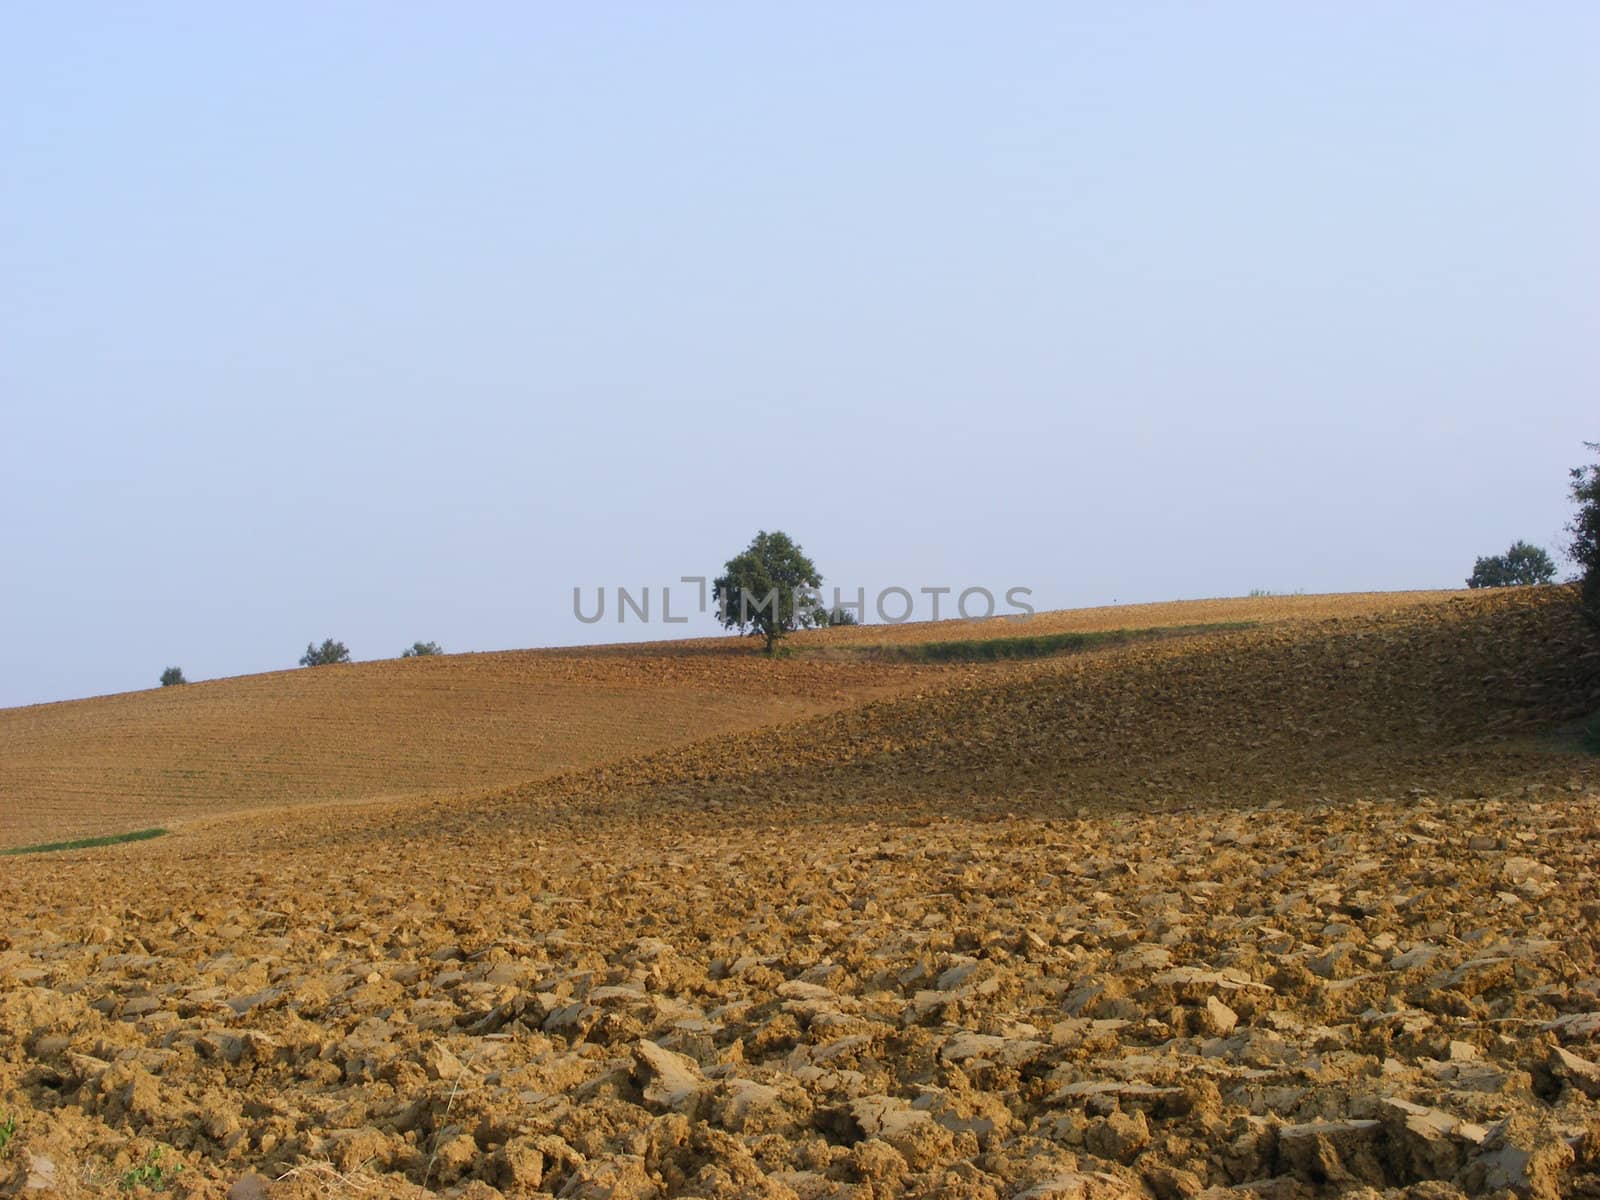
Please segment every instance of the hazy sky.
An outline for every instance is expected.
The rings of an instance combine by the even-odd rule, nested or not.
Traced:
[[[1600,426],[1600,4],[928,4],[873,5],[2,5],[0,51],[0,706],[146,687],[174,663],[194,679],[291,666],[310,638],[341,637],[359,659],[391,656],[417,638],[465,651],[707,631],[575,622],[572,587],[660,585],[715,569],[762,527],[790,531],[833,585],[1032,587],[1039,608],[1229,594],[1460,586],[1475,558],[1523,538],[1554,547],[1569,512],[1565,476]]]

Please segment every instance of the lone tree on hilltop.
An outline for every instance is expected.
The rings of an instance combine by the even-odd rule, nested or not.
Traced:
[[[187,681],[180,667],[174,666],[166,668],[161,674],[160,681],[161,687],[166,687],[186,684]]]
[[[300,666],[311,667],[350,662],[350,653],[344,644],[330,638],[325,640],[320,647],[313,643],[308,643],[306,651],[299,661]]]
[[[1580,602],[1586,615],[1596,627],[1600,629],[1600,461],[1586,466],[1574,468],[1570,472],[1572,497],[1579,507],[1567,528],[1573,537],[1566,553],[1583,568],[1580,584]],[[1584,443],[1590,451],[1600,453],[1600,443]]]
[[[726,627],[764,637],[767,653],[772,653],[778,640],[795,630],[818,624],[823,608],[820,598],[821,576],[801,548],[786,533],[759,531],[748,548],[725,564],[725,573],[714,581],[713,596],[718,606],[718,620]]]
[[[434,656],[443,654],[443,650],[437,643],[432,641],[425,642],[417,641],[402,652],[401,658]]]
[[[1505,554],[1478,558],[1467,582],[1469,588],[1520,586],[1550,583],[1555,576],[1556,568],[1550,556],[1544,549],[1520,540],[1513,544]]]

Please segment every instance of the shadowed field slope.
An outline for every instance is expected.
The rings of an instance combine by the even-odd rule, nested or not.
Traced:
[[[985,619],[908,622],[900,625],[866,624],[799,633],[792,641],[797,648],[900,645],[957,640],[1029,637],[1194,625],[1215,625],[1233,622],[1278,623],[1395,613],[1414,608],[1432,606],[1474,594],[1466,590],[1434,591],[1277,595],[1185,600],[1044,611],[1027,617],[999,616]],[[956,598],[944,596],[942,610],[947,617],[956,606]],[[983,601],[973,598],[968,611],[977,611]]]
[[[1550,753],[1518,735],[1555,726],[1600,706],[1600,653],[1564,588],[1475,594],[1374,615],[1297,622],[1191,639],[1145,644],[966,673],[958,682],[751,736],[719,739],[560,780],[564,795],[632,796],[645,808],[678,803],[715,807],[757,796],[762,806],[818,804],[827,810],[881,800],[966,813],[976,804],[1059,813],[1094,804],[1170,806],[1302,797],[1396,794],[1411,788],[1480,788],[1527,775],[1568,779],[1586,760]]]

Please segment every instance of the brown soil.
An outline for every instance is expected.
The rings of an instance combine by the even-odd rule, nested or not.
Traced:
[[[216,814],[277,805],[474,793],[729,733],[742,733],[851,707],[870,699],[937,686],[959,670],[829,656],[829,650],[924,641],[1252,620],[1271,624],[1384,612],[1442,603],[1459,593],[1416,592],[1212,600],[1042,613],[1029,619],[871,626],[804,633],[792,640],[796,657],[767,661],[752,640],[726,637],[649,644],[461,655],[285,671],[70,702],[0,710],[0,848],[178,824]],[[990,666],[983,681],[1007,668]]]
[[[1058,659],[901,679],[875,701],[787,725],[610,760],[468,800],[426,798],[198,819],[158,842],[0,862],[0,1111],[18,1130],[0,1156],[0,1192],[102,1195],[159,1144],[177,1196],[530,1196],[1405,1197],[1600,1195],[1599,762],[1525,737],[1600,705],[1600,658],[1562,591],[1490,595]]]
[[[714,655],[670,646],[643,647],[625,655],[522,652],[446,656],[305,669],[0,711],[0,847],[118,832],[262,806],[479,791],[726,732],[743,731],[826,712],[901,688],[919,669],[889,664],[765,660],[736,640],[723,640]]]

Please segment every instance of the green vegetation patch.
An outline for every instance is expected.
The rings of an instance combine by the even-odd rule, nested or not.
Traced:
[[[1255,620],[1206,624],[1064,633],[1031,636],[991,638],[877,647],[879,651],[897,657],[929,662],[992,661],[1035,658],[1088,651],[1108,646],[1250,629],[1259,625]]]
[[[164,835],[169,831],[164,828],[151,828],[120,834],[99,836],[59,842],[41,844],[0,850],[0,855],[16,855],[81,849],[148,840]]]
[[[181,1163],[167,1164],[162,1162],[162,1147],[153,1145],[147,1152],[144,1160],[124,1173],[119,1180],[119,1187],[125,1191],[140,1187],[158,1191],[165,1191],[184,1168]]]

